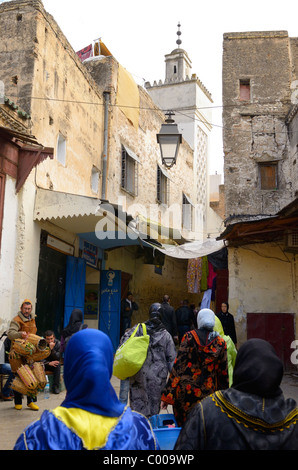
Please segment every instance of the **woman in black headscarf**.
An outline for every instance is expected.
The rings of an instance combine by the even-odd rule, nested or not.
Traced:
[[[61,344],[60,348],[62,353],[64,352],[68,341],[73,334],[83,329],[87,328],[87,324],[83,324],[83,312],[79,309],[75,308],[77,309],[72,310],[72,311],[68,324],[65,329],[62,330],[61,335]]]
[[[230,337],[237,348],[237,337],[236,333],[234,317],[233,316],[229,311],[229,306],[228,302],[222,302],[221,306],[221,310],[217,315],[221,322],[224,332],[225,335],[230,336]]]
[[[295,400],[284,398],[280,385],[283,375],[283,366],[274,349],[269,343],[261,339],[251,339],[241,346],[237,355],[234,371],[232,387],[226,390],[216,392],[195,407],[190,414],[178,439],[175,448],[177,450],[292,450],[298,449],[298,410]]]

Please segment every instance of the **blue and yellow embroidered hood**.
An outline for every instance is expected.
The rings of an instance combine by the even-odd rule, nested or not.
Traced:
[[[74,334],[69,341],[66,351],[64,361],[64,380],[67,392],[66,397],[61,406],[68,408],[79,408],[86,411],[104,416],[113,417],[118,417],[123,413],[124,405],[120,403],[110,381],[112,375],[113,365],[113,349],[109,337],[102,332],[94,329],[85,329]]]

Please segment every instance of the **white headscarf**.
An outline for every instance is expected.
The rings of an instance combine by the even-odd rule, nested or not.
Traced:
[[[203,328],[212,331],[214,327],[215,323],[215,316],[213,311],[207,308],[203,308],[205,309],[200,310],[197,316],[197,323],[198,329]]]

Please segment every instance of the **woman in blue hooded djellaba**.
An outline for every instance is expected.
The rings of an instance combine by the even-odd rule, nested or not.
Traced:
[[[64,364],[64,380],[67,392],[65,400],[56,409],[44,411],[39,420],[29,425],[19,437],[13,450],[157,450],[158,446],[149,421],[142,415],[121,404],[110,382],[113,368],[113,350],[111,342],[107,335],[95,329],[85,329],[75,334],[69,341],[65,355]]]

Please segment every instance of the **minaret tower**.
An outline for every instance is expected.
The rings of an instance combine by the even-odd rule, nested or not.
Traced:
[[[165,56],[166,68],[166,82],[181,81],[185,80],[187,77],[190,78],[191,71],[192,65],[191,67],[191,62],[186,51],[181,48],[182,40],[180,39],[181,33],[180,27],[182,26],[178,22],[178,29],[177,34],[178,38],[176,42],[179,48],[174,49],[171,53]]]
[[[199,223],[201,236],[206,237],[208,232],[207,223],[209,184],[208,168],[209,152],[209,139],[212,126],[212,112],[211,110],[212,98],[210,93],[198,78],[196,74],[192,73],[192,64],[187,53],[182,47],[180,23],[178,23],[177,39],[176,42],[177,47],[169,54],[165,55],[165,81],[154,82],[152,86],[149,82],[144,83],[146,90],[158,107],[164,111],[171,110],[174,112],[174,119],[178,126],[179,131],[193,150],[193,175],[196,192],[194,200],[191,201],[195,207],[196,215],[196,219]]]

